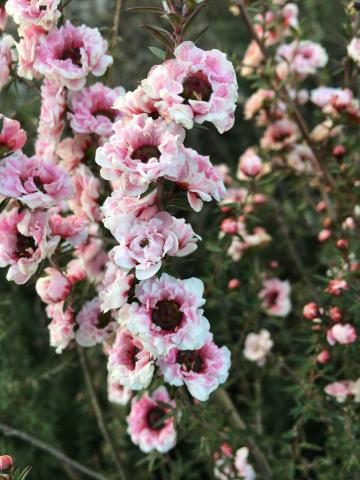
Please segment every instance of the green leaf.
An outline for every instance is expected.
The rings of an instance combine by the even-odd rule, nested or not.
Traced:
[[[157,47],[148,46],[148,48],[155,56],[163,61],[165,60],[166,56],[166,52],[163,50]]]
[[[163,15],[164,13],[165,12],[161,9],[156,7],[130,7],[126,9],[127,12],[132,13],[151,13],[159,15]]]
[[[139,25],[153,35],[153,37],[159,41],[166,46],[172,49],[172,51],[175,47],[175,43],[174,39],[171,34],[167,31],[161,28],[152,26],[152,25],[145,24],[143,25]]]

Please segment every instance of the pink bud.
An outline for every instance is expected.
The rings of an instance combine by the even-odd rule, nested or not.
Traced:
[[[342,320],[342,312],[339,307],[335,306],[333,307],[331,307],[329,313],[330,319],[334,322],[338,322]]]
[[[327,333],[327,340],[330,345],[334,345],[336,342],[343,345],[350,344],[355,342],[357,337],[357,333],[353,325],[349,324],[344,324],[336,323]]]
[[[319,363],[324,364],[328,363],[330,359],[330,355],[328,351],[326,350],[324,350],[317,355],[316,360]]]
[[[13,466],[13,460],[11,456],[7,455],[1,455],[0,458],[0,472],[5,472],[11,470]]]
[[[222,206],[221,208],[221,212],[223,213],[227,213],[231,211],[231,208],[227,206]]]
[[[332,153],[334,157],[340,159],[344,157],[346,153],[346,147],[342,145],[338,145],[334,147]]]
[[[260,158],[255,154],[248,154],[246,153],[241,157],[240,162],[240,171],[245,175],[249,177],[254,177],[258,176],[261,171],[262,167],[262,162]]]
[[[316,208],[317,212],[320,212],[318,213],[325,211],[327,207],[326,203],[323,201],[321,201],[317,204]]]
[[[237,233],[238,229],[237,223],[236,219],[232,218],[227,218],[223,220],[220,227],[222,232],[227,233],[225,234],[233,235]]]
[[[228,284],[228,288],[232,290],[233,289],[235,289],[239,287],[240,285],[240,281],[238,279],[234,278],[230,280]]]
[[[319,310],[317,304],[314,302],[312,302],[304,306],[303,311],[303,315],[306,319],[311,320],[312,320],[318,316],[319,314]]]
[[[279,262],[274,260],[275,261],[271,261],[269,265],[271,269],[275,270],[279,268]]]
[[[340,250],[346,250],[348,248],[349,244],[349,242],[345,239],[341,239],[336,242],[336,247]]]
[[[331,235],[331,231],[329,229],[325,229],[321,231],[320,232],[318,236],[318,240],[322,243],[326,242],[330,237]]]

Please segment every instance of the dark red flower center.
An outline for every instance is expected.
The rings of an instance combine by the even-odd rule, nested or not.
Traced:
[[[269,293],[266,298],[267,298],[267,302],[269,307],[272,307],[276,305],[278,299],[279,293],[278,291],[274,290]]]
[[[183,83],[183,91],[182,95],[186,101],[192,100],[201,101],[209,101],[210,98],[213,91],[210,83],[207,77],[201,71],[194,74],[188,76]]]
[[[99,109],[97,110],[92,113],[95,117],[99,116],[103,116],[107,118],[111,121],[114,121],[116,116],[115,110],[111,108],[105,109],[104,107],[103,109]]]
[[[149,245],[149,240],[146,238],[145,238],[141,240],[139,244],[141,248],[144,248]]]
[[[76,47],[70,47],[64,51],[60,59],[61,60],[65,61],[69,59],[73,62],[72,63],[79,67],[82,67],[81,57],[81,53],[80,48]]]
[[[183,315],[177,302],[173,300],[164,300],[157,303],[156,306],[152,312],[152,322],[163,330],[168,332],[173,331],[181,324],[182,319]]]
[[[46,193],[45,188],[44,190],[44,185],[40,177],[38,176],[34,176],[33,179],[34,183],[38,190],[42,192],[42,193]]]
[[[151,158],[155,158],[159,159],[161,154],[161,153],[157,147],[152,145],[145,145],[141,147],[140,147],[134,151],[131,155],[131,158],[135,160],[139,160],[143,163],[147,163]]]
[[[187,350],[177,352],[176,362],[181,365],[182,369],[186,371],[191,371],[197,373],[201,371],[203,363],[199,351],[195,350],[193,351]]]
[[[165,425],[165,423],[163,419],[166,414],[165,410],[159,407],[155,407],[150,410],[149,411],[146,418],[148,424],[151,429],[156,430],[161,430]]]
[[[22,233],[18,233],[17,238],[15,250],[16,255],[20,258],[30,258],[35,250],[37,248],[33,237],[29,237],[21,234]]]
[[[98,322],[97,324],[98,328],[106,328],[111,321],[113,321],[113,317],[112,316],[111,311],[109,311],[105,313],[101,313],[98,318]]]

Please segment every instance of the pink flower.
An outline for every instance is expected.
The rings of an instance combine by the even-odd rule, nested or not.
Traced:
[[[104,312],[114,309],[118,309],[124,305],[127,301],[129,292],[134,282],[134,275],[129,273],[129,272],[120,268],[111,261],[109,261],[106,266],[105,276],[102,283],[99,288],[99,298],[101,302],[101,310]]]
[[[350,394],[350,390],[349,389],[351,382],[347,381],[342,381],[340,382],[335,382],[327,385],[324,389],[325,393],[335,398],[337,402],[341,403],[345,402],[347,398]]]
[[[178,185],[187,191],[187,196],[191,207],[197,212],[201,210],[204,201],[209,202],[213,199],[219,201],[224,197],[226,192],[222,177],[211,163],[208,156],[201,155],[191,148],[186,148],[186,171],[185,176],[180,177],[177,181]],[[176,179],[170,175],[167,177],[171,180],[176,181]]]
[[[275,122],[269,125],[264,134],[261,140],[261,147],[267,150],[280,150],[289,146],[293,144],[298,139],[299,133],[297,127],[295,123],[287,119],[283,119]]]
[[[329,362],[330,358],[330,354],[327,350],[323,350],[323,351],[319,353],[316,357],[316,361],[321,364],[325,364]]]
[[[222,443],[220,452],[216,452],[215,457],[215,464],[214,477],[219,480],[228,480],[237,478],[247,480],[255,480],[256,476],[254,469],[247,461],[249,450],[247,447],[243,447],[237,450],[235,454],[235,458],[231,447],[227,443]]]
[[[130,117],[141,114],[145,113],[154,118],[159,115],[158,110],[155,105],[156,101],[148,96],[141,85],[133,91],[126,92],[125,95],[121,94],[114,104],[114,108],[118,110],[123,114]]]
[[[85,243],[88,237],[88,232],[89,224],[87,220],[82,218],[75,215],[62,216],[55,213],[50,216],[49,220],[49,224],[53,234],[58,236],[67,241],[73,246],[77,246]]]
[[[110,376],[108,376],[108,398],[109,402],[115,403],[123,406],[127,405],[131,398],[133,391],[119,384],[112,380]]]
[[[146,393],[139,399],[135,399],[132,403],[130,414],[127,418],[128,426],[127,430],[133,443],[139,446],[142,451],[146,453],[155,450],[161,453],[166,453],[175,446],[177,437],[174,422],[174,417],[163,418],[176,406],[175,402],[171,400],[165,387],[160,387],[155,390],[151,396]],[[168,404],[170,408],[166,408],[164,404]]]
[[[249,464],[247,460],[249,455],[249,449],[246,447],[242,447],[236,451],[235,456],[235,467],[240,478],[247,480],[255,480],[256,476],[254,468]]]
[[[69,202],[69,206],[77,216],[88,220],[92,222],[98,221],[100,217],[100,212],[98,202],[100,191],[100,182],[98,178],[96,178],[89,168],[83,164],[80,164],[72,175],[72,180],[75,190],[75,195]]]
[[[248,334],[245,341],[245,345],[243,353],[245,358],[252,362],[256,362],[260,367],[265,366],[266,358],[273,346],[273,342],[270,335],[269,331],[263,328],[258,334],[254,333]]]
[[[126,123],[118,122],[114,125],[115,133],[105,145],[97,149],[96,156],[96,162],[102,167],[100,173],[102,177],[108,180],[115,180],[119,178],[122,191],[128,195],[138,195],[146,191],[150,183],[168,175],[177,179],[184,170],[185,160],[185,153],[182,145],[185,134],[184,130],[175,124],[170,124],[160,118],[156,120],[144,114],[134,117]]]
[[[336,342],[343,345],[348,344],[355,343],[357,336],[357,332],[353,325],[349,324],[344,324],[336,323],[327,333],[327,340],[330,345],[335,345]]]
[[[64,128],[64,116],[66,108],[66,102],[65,89],[53,81],[46,78],[41,88],[41,104],[40,119],[38,129],[38,137],[35,148],[37,157],[41,159],[55,163],[58,160],[55,154]]]
[[[35,25],[47,31],[53,29],[61,15],[60,11],[58,8],[60,4],[60,0],[7,0],[5,5],[7,13],[12,16],[14,21],[19,25],[21,30],[25,27]]]
[[[103,280],[106,263],[107,263],[109,259],[107,254],[103,246],[103,242],[100,238],[96,238],[89,236],[87,243],[83,245],[78,246],[75,251],[74,254],[81,262],[82,267],[86,273],[89,280],[97,284]]]
[[[238,168],[242,174],[243,174],[247,177],[255,177],[259,175],[262,169],[262,161],[261,159],[252,148],[248,148],[239,159],[239,164]]]
[[[231,290],[237,289],[240,285],[241,283],[239,279],[235,278],[232,278],[228,283],[228,288]]]
[[[135,268],[136,277],[140,280],[152,277],[161,268],[162,262],[166,256],[174,256],[183,257],[193,252],[197,247],[196,243],[199,237],[194,232],[191,226],[185,223],[185,219],[178,219],[165,212],[161,212],[151,218],[144,221],[130,214],[125,214],[118,217],[118,223],[116,227],[112,232],[119,244],[111,252],[111,257],[118,266],[125,269],[130,269]]]
[[[65,301],[68,296],[71,292],[72,284],[65,274],[58,270],[51,267],[45,269],[46,276],[38,279],[36,283],[36,291],[40,297],[43,302],[47,304],[53,304]]]
[[[63,350],[67,348],[71,340],[75,338],[74,328],[75,324],[71,307],[66,308],[65,313],[63,310],[64,305],[62,302],[50,305],[46,308],[47,316],[52,319],[48,326],[50,337],[50,346],[54,347],[57,354],[61,354]]]
[[[225,218],[221,223],[220,228],[223,233],[230,235],[236,235],[238,232],[238,226],[236,218]]]
[[[70,125],[74,132],[82,134],[96,134],[100,136],[110,137],[113,132],[112,127],[114,121],[120,119],[121,114],[112,107],[117,97],[125,94],[124,89],[120,87],[112,89],[99,82],[93,85],[71,95],[71,112],[67,115],[70,121]]]
[[[359,65],[360,65],[360,38],[353,38],[349,45],[348,45],[347,49],[349,57],[353,59],[353,61]]]
[[[39,265],[45,258],[53,253],[59,241],[59,237],[47,238],[49,233],[46,213],[41,211],[30,212],[29,210],[20,210],[15,207],[5,211],[0,216],[0,267],[10,266],[7,275],[7,279],[18,284],[25,284],[36,271]]]
[[[7,20],[8,16],[6,10],[4,6],[0,6],[0,32],[3,32],[5,29],[7,24]]]
[[[40,27],[35,25],[26,28],[22,32],[22,36],[18,44],[16,45],[18,54],[18,75],[29,80],[33,80],[33,77],[37,78],[40,76],[38,72],[34,71],[34,64],[37,57],[37,48],[39,44],[41,38],[45,36],[44,30]]]
[[[318,235],[318,239],[320,243],[324,243],[330,238],[332,234],[331,230],[327,229],[324,229],[320,231]]]
[[[286,155],[287,164],[293,169],[297,172],[302,173],[311,173],[313,170],[313,166],[315,159],[314,154],[312,150],[309,146],[301,144],[296,144],[292,146],[290,152]]]
[[[56,152],[57,158],[58,156],[60,160],[59,164],[68,172],[73,172],[79,165],[81,161],[84,157],[88,148],[92,146],[93,143],[90,136],[85,135],[76,135],[73,137],[68,137],[61,141],[58,145]]]
[[[270,315],[275,316],[284,317],[288,315],[292,307],[291,302],[289,297],[291,289],[290,285],[288,281],[282,281],[276,277],[271,279],[265,280],[263,284],[264,288],[259,292],[259,297],[262,301],[262,308]]]
[[[342,291],[347,291],[350,289],[348,284],[345,280],[341,279],[334,279],[329,282],[329,283],[325,291],[329,293],[334,296],[339,296],[344,292]]]
[[[328,55],[322,46],[311,41],[306,40],[304,41],[294,41],[289,44],[282,44],[277,50],[276,56],[278,61],[277,71],[280,78],[282,79],[286,78],[289,73],[297,74],[302,80],[308,76],[316,73],[317,69],[325,67],[328,61]]]
[[[14,62],[15,58],[14,53],[12,49],[15,44],[13,37],[9,35],[3,35],[0,39],[0,91],[7,85],[10,80],[11,74],[12,63]]]
[[[57,202],[71,198],[74,192],[70,177],[59,167],[46,162],[41,161],[34,157],[30,158],[21,153],[15,153],[5,159],[0,166],[0,195],[11,198],[16,198],[31,209],[38,208],[48,208],[56,204]]]
[[[271,90],[260,89],[252,95],[249,98],[246,102],[244,109],[244,115],[246,120],[252,119],[256,115],[260,113],[269,106],[270,106],[273,101],[275,97],[275,91]]]
[[[40,38],[40,42],[36,52],[37,56],[34,65],[34,69],[39,73],[50,79],[57,81],[71,90],[80,90],[85,84],[87,75],[91,73],[96,76],[102,76],[106,70],[113,62],[112,56],[106,55],[108,44],[102,37],[98,29],[89,28],[84,25],[77,27],[73,26],[70,21],[66,21],[65,25],[59,29],[55,29],[46,36]]]
[[[133,390],[140,390],[148,387],[152,379],[154,371],[154,364],[151,355],[143,348],[142,344],[137,338],[133,337],[129,331],[125,328],[121,327],[117,329],[115,341],[109,352],[108,371],[111,378],[118,383]]]
[[[16,120],[8,118],[1,114],[0,115],[0,124],[2,121],[2,128],[0,132],[0,157],[9,153],[22,149],[27,139],[27,135],[25,131],[21,128],[21,124]]]
[[[320,313],[317,304],[314,302],[312,302],[304,306],[303,310],[303,314],[306,319],[311,320],[312,320],[319,316]]]
[[[132,334],[138,336],[147,350],[155,355],[165,355],[173,348],[185,350],[200,349],[205,343],[207,334],[209,330],[209,322],[203,315],[203,311],[200,307],[204,304],[203,293],[204,287],[202,281],[196,278],[192,278],[185,280],[178,280],[166,274],[162,274],[160,278],[155,277],[141,282],[135,289],[135,295],[141,304],[134,303],[130,306],[127,326]]]
[[[75,336],[77,343],[83,347],[90,347],[99,344],[103,344],[115,330],[116,325],[115,321],[110,313],[105,314],[101,312],[99,299],[97,297],[92,300],[85,303],[76,317],[76,323],[78,327]]]
[[[155,100],[155,105],[163,116],[182,125],[186,128],[192,128],[194,122],[201,124],[207,121],[213,123],[220,133],[231,129],[234,123],[234,114],[237,98],[237,84],[234,66],[227,60],[226,55],[218,50],[204,51],[195,46],[192,42],[185,41],[175,49],[175,59],[166,61],[162,64],[152,68],[147,78],[142,82],[142,86],[148,96]]]
[[[252,75],[257,67],[261,64],[264,59],[263,54],[256,41],[252,40],[250,44],[245,53],[244,57],[242,61],[241,75],[245,77]]]
[[[226,381],[231,363],[230,359],[231,353],[227,347],[220,348],[214,343],[212,335],[209,333],[206,338],[206,342],[202,348],[198,350],[186,350],[172,349],[166,357],[162,357],[158,361],[159,366],[165,381],[172,385],[179,386],[185,384],[193,397],[201,401],[207,401],[209,396],[218,386]]]
[[[311,91],[311,100],[316,106],[320,108],[326,113],[332,113],[349,109],[354,103],[354,97],[353,92],[349,89],[345,89],[326,87],[320,87]]]

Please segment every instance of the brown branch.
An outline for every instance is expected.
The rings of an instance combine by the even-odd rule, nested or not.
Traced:
[[[112,41],[112,48],[113,50],[116,46],[118,39],[119,28],[121,15],[122,1],[123,0],[117,0],[114,16],[113,32]]]
[[[86,384],[91,401],[97,421],[99,429],[102,435],[110,450],[113,461],[116,466],[119,476],[121,480],[126,480],[126,476],[120,459],[116,451],[115,446],[105,422],[98,400],[96,393],[94,384],[90,373],[90,369],[88,363],[85,352],[81,347],[78,347],[78,351],[81,365],[84,375]]]
[[[96,480],[110,480],[106,477],[93,471],[67,456],[59,450],[36,438],[22,431],[20,431],[0,422],[0,430],[5,436],[17,438],[26,442],[43,451],[48,453],[71,468],[80,472],[87,476]]]

